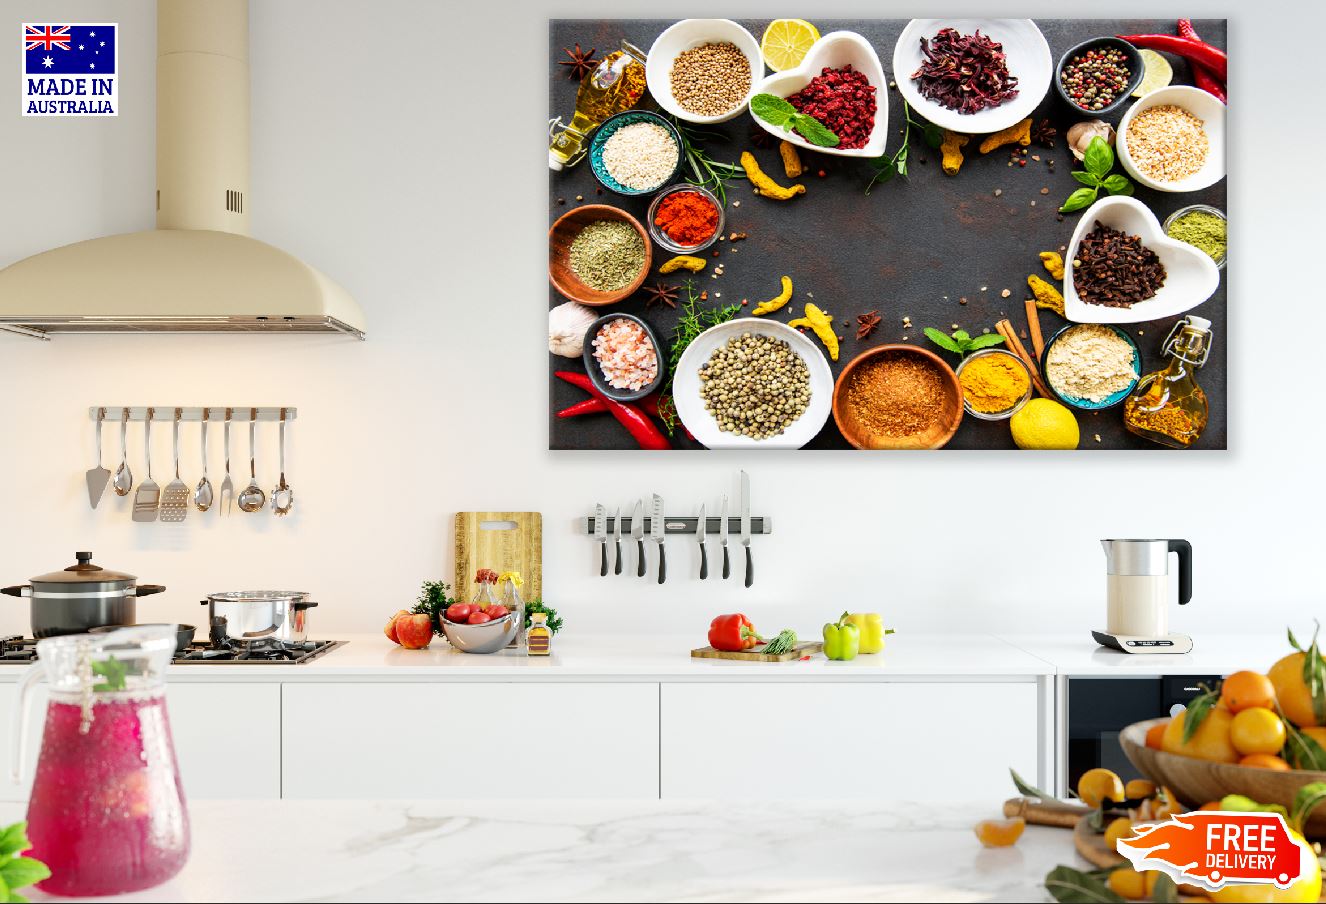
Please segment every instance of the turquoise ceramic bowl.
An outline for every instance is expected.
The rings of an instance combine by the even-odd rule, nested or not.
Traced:
[[[675,126],[665,118],[653,112],[641,110],[630,110],[610,116],[597,130],[592,139],[589,152],[590,166],[597,180],[606,188],[615,193],[627,196],[638,196],[651,194],[674,180],[681,168],[683,156],[681,139]],[[602,160],[603,148],[608,139],[619,129],[640,122],[650,122],[664,127],[678,147],[678,164],[668,176],[651,188],[640,190],[629,188],[617,182],[608,172]]]
[[[1119,405],[1132,391],[1140,380],[1142,364],[1141,353],[1135,341],[1124,329],[1112,324],[1099,324],[1110,329],[1127,342],[1133,350],[1134,377],[1129,386],[1112,394],[1099,402],[1080,398],[1064,393],[1050,381],[1047,366],[1049,355],[1054,346],[1069,330],[1086,325],[1073,323],[1064,327],[1054,334],[1046,344],[1040,362],[1041,371],[1046,384],[1058,399],[1069,407],[1081,410],[1096,411],[1108,409]]]

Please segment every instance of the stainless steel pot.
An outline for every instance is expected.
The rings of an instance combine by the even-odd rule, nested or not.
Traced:
[[[162,592],[167,588],[161,585],[137,585],[135,575],[105,570],[91,562],[92,552],[76,552],[77,564],[59,571],[31,578],[29,584],[0,588],[0,593],[31,599],[30,612],[33,637],[39,639],[59,635],[85,633],[92,628],[108,625],[133,625],[136,621],[136,598]]]
[[[257,645],[271,643],[299,643],[307,638],[307,610],[319,604],[308,600],[308,593],[285,591],[241,591],[211,594],[201,603],[209,607],[210,638],[214,644]]]

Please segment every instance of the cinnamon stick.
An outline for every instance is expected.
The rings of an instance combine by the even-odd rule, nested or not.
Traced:
[[[1018,356],[1028,368],[1034,388],[1044,397],[1053,399],[1052,395],[1041,378],[1037,364],[1022,344],[1009,320],[1001,320],[996,325],[996,329],[1004,338],[1009,350]]]
[[[1044,342],[1038,315],[1038,309],[1034,299],[1028,299],[1024,301],[1030,335],[1033,347],[1037,360],[1041,360],[1044,350]]]

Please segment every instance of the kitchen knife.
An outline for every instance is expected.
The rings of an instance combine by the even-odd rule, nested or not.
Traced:
[[[615,559],[614,574],[618,575],[622,574],[622,549],[621,545],[622,531],[622,518],[620,506],[617,506],[616,515],[614,520],[615,532]]]
[[[601,554],[601,563],[600,576],[606,576],[608,572],[608,565],[606,519],[606,507],[602,504],[596,504],[593,526],[594,538],[599,542]]]
[[[725,494],[722,499],[720,526],[720,540],[722,551],[722,577],[727,580],[730,576],[730,567],[728,547],[729,530],[728,525],[728,499]]]
[[[708,569],[706,543],[706,507],[702,504],[699,515],[697,526],[697,536],[701,559],[699,576],[702,580],[708,578]]]
[[[658,545],[658,584],[664,584],[666,575],[664,505],[663,497],[658,494],[653,494],[652,501],[651,529],[650,531],[651,537]]]
[[[749,477],[743,469],[740,473],[740,539],[745,551],[745,585],[748,589],[753,583],[753,561],[750,547],[751,533],[750,500]]]
[[[637,577],[644,577],[646,572],[645,551],[643,536],[643,500],[639,499],[637,503],[631,521],[631,535],[637,542],[638,562]]]

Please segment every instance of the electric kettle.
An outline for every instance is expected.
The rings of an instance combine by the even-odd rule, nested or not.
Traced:
[[[1169,555],[1177,553],[1179,565],[1179,605],[1190,602],[1192,590],[1192,547],[1188,541],[1180,539],[1108,539],[1101,541],[1107,561],[1107,630],[1092,632],[1093,638],[1102,646],[1127,653],[1186,653],[1192,650],[1191,637],[1169,633],[1168,617],[1169,585]]]

